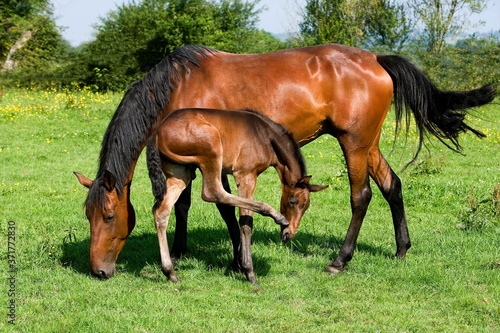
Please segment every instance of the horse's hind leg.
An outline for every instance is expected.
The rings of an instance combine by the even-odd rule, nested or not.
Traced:
[[[394,226],[397,249],[396,256],[399,258],[404,258],[407,251],[411,246],[405,213],[402,193],[401,182],[399,178],[393,171],[381,153],[378,147],[374,146],[370,151],[368,163],[369,165],[369,173],[372,178],[377,184],[383,195],[390,207]]]
[[[172,257],[175,261],[175,259],[179,259],[186,254],[187,250],[187,229],[188,213],[190,208],[191,202],[191,196],[192,182],[189,182],[184,191],[183,190],[175,204],[175,215],[176,221],[174,239],[172,249]]]
[[[160,250],[161,262],[162,270],[169,280],[173,282],[179,282],[178,278],[176,277],[169,251],[166,233],[171,210],[177,200],[190,181],[191,171],[189,167],[177,165],[169,165],[164,168],[167,178],[167,189],[162,201],[155,206],[154,216],[157,232]]]

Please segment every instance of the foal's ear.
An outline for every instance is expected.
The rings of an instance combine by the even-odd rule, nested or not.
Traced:
[[[110,192],[115,188],[116,182],[116,178],[110,171],[106,170],[105,170],[102,178],[103,184],[107,191]]]
[[[88,178],[85,176],[77,172],[74,172],[74,173],[81,185],[82,185],[88,188],[92,185],[93,181]]]
[[[323,190],[329,187],[328,185],[318,185],[310,184],[309,187],[309,191],[312,192],[318,192]]]
[[[312,176],[304,176],[306,177],[302,177],[297,183],[297,187],[301,187],[302,186],[308,189],[310,193],[311,192],[318,192],[328,188],[328,185],[320,185],[310,184],[310,178],[311,180]]]

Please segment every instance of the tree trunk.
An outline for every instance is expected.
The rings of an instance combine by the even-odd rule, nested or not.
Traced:
[[[25,46],[27,42],[31,39],[33,35],[33,31],[29,30],[25,30],[20,37],[14,44],[11,48],[3,65],[0,71],[1,72],[12,70],[16,67],[16,63],[13,59],[13,55],[19,50]]]

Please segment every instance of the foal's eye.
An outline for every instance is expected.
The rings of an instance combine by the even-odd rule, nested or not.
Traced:
[[[289,200],[289,204],[291,207],[295,207],[297,205],[298,201],[296,198],[292,198]]]

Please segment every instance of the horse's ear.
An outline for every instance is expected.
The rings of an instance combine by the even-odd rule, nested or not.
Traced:
[[[318,192],[328,188],[328,185],[320,185],[310,184],[310,179],[313,177],[309,175],[310,176],[305,176],[303,177],[298,181],[296,186],[299,187],[304,187],[308,189],[310,193],[311,192]]]
[[[102,179],[102,183],[108,192],[110,192],[115,188],[116,182],[116,178],[110,171],[106,170],[105,169]]]
[[[77,172],[74,172],[74,173],[81,185],[82,185],[88,188],[92,185],[93,181],[88,178],[85,176]]]

